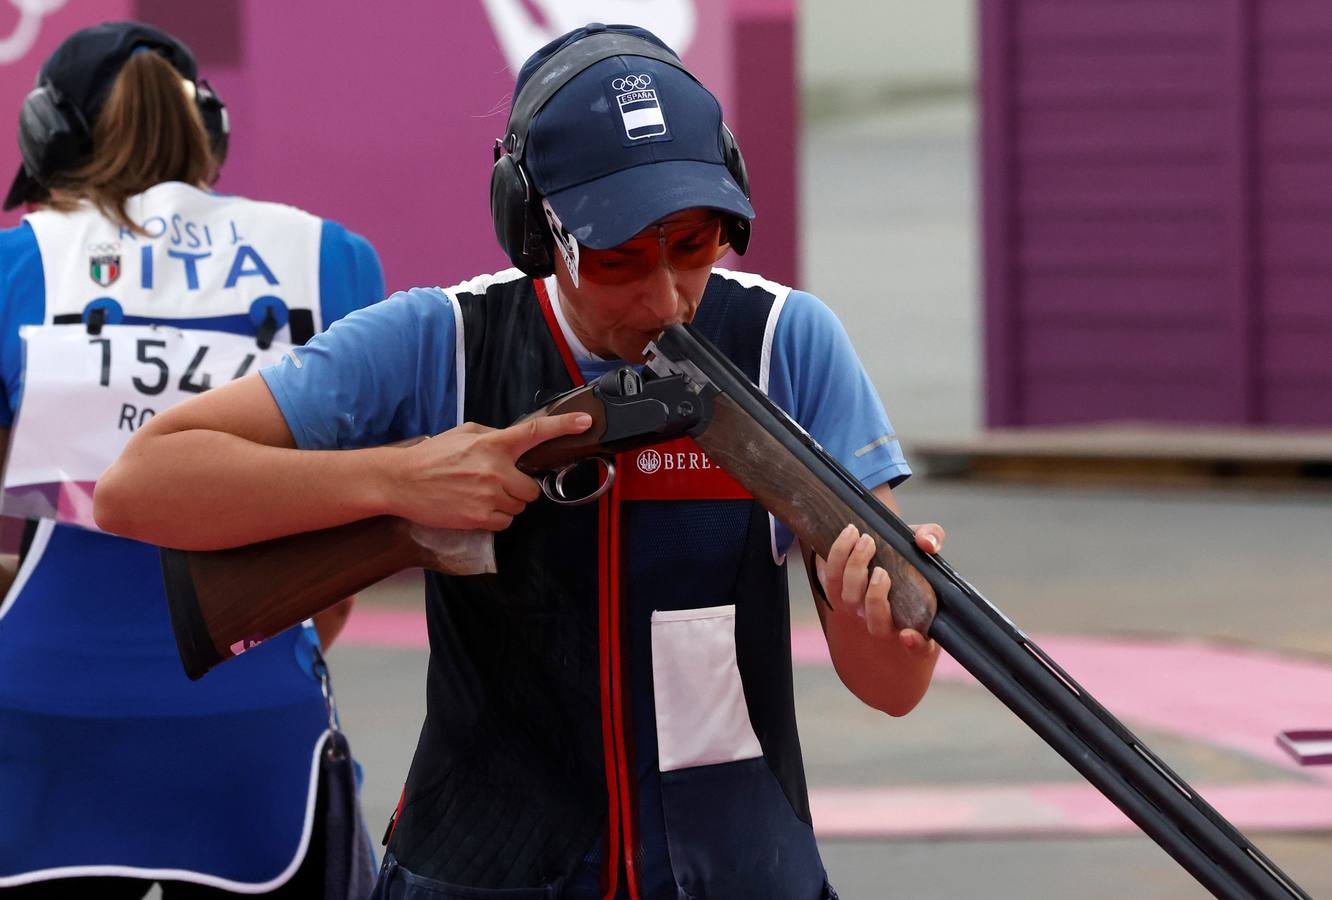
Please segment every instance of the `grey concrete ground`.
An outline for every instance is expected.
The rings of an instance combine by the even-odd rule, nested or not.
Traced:
[[[1030,633],[1141,634],[1216,638],[1332,660],[1332,565],[1327,558],[1332,496],[1168,490],[1134,491],[1047,489],[919,481],[904,485],[900,497],[910,519],[945,522],[950,535],[946,556]],[[910,449],[910,438],[967,432],[979,422],[972,109],[956,102],[824,121],[805,140],[806,284],[841,314]],[[982,690],[954,683],[936,686],[919,709],[902,720],[889,720],[858,705],[825,669],[797,672],[797,701],[812,786],[1075,781],[1078,776]],[[823,842],[823,854],[844,898],[1186,898],[1206,894],[1145,837],[1035,839]],[[395,804],[421,721],[425,653],[343,646],[331,651],[344,722],[366,770],[365,805],[374,829],[380,829]],[[1215,782],[1299,779],[1258,761],[1164,735],[1143,733],[1145,740],[1188,779]],[[1332,896],[1332,834],[1252,837],[1315,896]],[[368,592],[366,605],[419,605],[416,584],[402,579]],[[813,622],[808,598],[796,585],[796,619]]]

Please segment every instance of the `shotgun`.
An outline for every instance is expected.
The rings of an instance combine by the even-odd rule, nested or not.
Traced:
[[[493,533],[484,530],[464,531],[428,528],[398,517],[381,516],[238,547],[211,551],[161,550],[163,576],[176,644],[186,675],[196,680],[222,662],[328,608],[348,596],[402,570],[419,566],[458,576],[494,572]],[[518,469],[540,480],[545,495],[556,503],[574,505],[591,501],[607,490],[615,476],[614,454],[676,438],[711,415],[707,397],[700,399],[683,377],[644,378],[627,365],[606,373],[596,381],[555,396],[524,418],[579,412],[591,414],[594,423],[581,434],[565,435],[532,448],[515,461]],[[606,469],[598,487],[586,495],[567,494],[564,476],[591,459]]]

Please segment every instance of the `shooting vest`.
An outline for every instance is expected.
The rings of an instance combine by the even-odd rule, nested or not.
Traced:
[[[241,891],[268,890],[287,880],[300,861],[312,831],[317,755],[328,717],[310,665],[312,639],[299,628],[285,632],[196,684],[185,678],[172,637],[156,547],[43,519],[32,535],[18,580],[0,606],[0,872],[0,888],[45,879],[85,876],[170,877]],[[320,281],[321,220],[291,207],[213,195],[179,183],[165,183],[129,200],[129,211],[148,236],[123,231],[86,205],[73,213],[37,212],[24,217],[32,231],[43,295],[6,296],[10,328],[26,314],[28,323],[70,330],[85,352],[114,359],[108,393],[137,378],[136,406],[160,408],[165,385],[202,384],[211,356],[192,370],[167,354],[177,328],[242,335],[249,345],[270,308],[274,310],[276,341],[303,341],[321,326]],[[157,324],[174,326],[150,341],[124,341],[116,329]],[[80,423],[116,414],[115,406],[53,410]],[[94,309],[105,326],[94,337],[82,323]],[[232,377],[231,365],[211,373],[213,385]],[[36,396],[39,387],[29,370],[25,397]]]
[[[825,876],[814,841],[794,715],[785,568],[775,560],[769,515],[688,439],[620,456],[617,485],[597,503],[573,508],[538,500],[496,537],[498,575],[466,578],[429,575],[427,616],[431,647],[427,713],[389,850],[408,871],[444,882],[481,888],[537,888],[529,896],[561,896],[560,883],[594,866],[623,893],[630,878],[642,898],[817,898],[825,896]],[[525,279],[473,282],[451,292],[460,309],[465,419],[500,428],[532,408],[537,391],[571,388],[577,371],[541,285]],[[694,324],[757,383],[775,295],[769,288],[713,274]]]

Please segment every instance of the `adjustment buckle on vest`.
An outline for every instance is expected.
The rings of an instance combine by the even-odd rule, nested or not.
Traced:
[[[99,335],[106,321],[106,307],[98,306],[89,310],[86,324],[87,334],[94,336]]]
[[[270,347],[279,326],[271,304],[266,309],[264,317],[257,330],[256,338],[259,349],[266,350]]]

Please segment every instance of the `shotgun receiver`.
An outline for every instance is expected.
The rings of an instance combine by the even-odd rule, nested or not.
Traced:
[[[218,664],[328,608],[348,596],[406,568],[422,567],[459,576],[494,572],[493,533],[428,528],[398,517],[381,516],[220,551],[187,551],[165,548],[161,551],[165,587],[177,646],[187,676],[196,680]],[[615,476],[614,454],[675,438],[706,420],[711,412],[709,398],[700,398],[683,377],[646,378],[626,366],[608,372],[596,381],[554,397],[524,418],[582,412],[592,415],[593,423],[587,431],[550,440],[527,451],[515,463],[520,470],[540,480],[544,493],[554,502],[570,505],[588,502],[608,490]],[[592,459],[606,469],[598,487],[592,493],[576,497],[565,492],[565,474]]]
[[[1305,898],[1309,896],[1009,620],[944,561],[915,547],[913,532],[748,381],[744,374],[689,326],[673,326],[649,347],[648,367],[660,377],[684,376],[700,398],[710,398],[714,414],[690,430],[696,443],[808,546],[823,556],[847,522],[873,534],[880,547],[878,560],[892,576],[891,598],[895,623],[927,633],[1209,891],[1226,900]],[[899,594],[905,576],[909,590]]]

